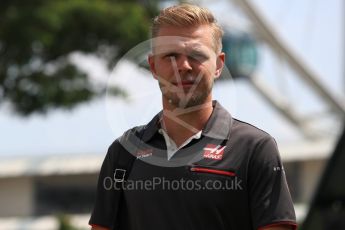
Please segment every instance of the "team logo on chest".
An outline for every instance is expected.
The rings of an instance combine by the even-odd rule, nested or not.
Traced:
[[[223,155],[224,153],[224,149],[227,147],[225,146],[211,144],[207,144],[205,148],[204,146],[204,152],[203,157],[205,158],[217,160],[222,160]]]

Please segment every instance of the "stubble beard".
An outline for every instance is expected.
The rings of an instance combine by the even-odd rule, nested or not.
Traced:
[[[160,88],[163,96],[170,104],[177,108],[184,109],[202,105],[205,103],[207,103],[207,99],[211,93],[213,85],[213,81],[210,85],[204,85],[204,87],[197,87],[189,98],[187,95],[189,94],[188,90],[185,90],[184,95],[182,96],[175,92],[164,92],[163,89],[164,85],[163,87],[160,83]]]

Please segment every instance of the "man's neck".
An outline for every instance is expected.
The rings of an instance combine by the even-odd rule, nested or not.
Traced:
[[[190,108],[186,108],[184,109],[178,108],[163,100],[163,113],[162,122],[166,131],[171,139],[175,142],[178,147],[186,140],[198,132],[203,129],[212,113],[213,109],[212,104],[212,100],[203,104],[199,106],[194,106]]]

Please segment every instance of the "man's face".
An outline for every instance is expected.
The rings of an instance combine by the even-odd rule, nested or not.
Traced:
[[[151,71],[156,79],[158,79],[160,88],[164,99],[175,107],[182,108],[187,108],[209,102],[212,100],[211,92],[212,90],[214,79],[220,76],[221,71],[224,64],[224,53],[217,54],[214,49],[214,45],[210,26],[203,25],[199,26],[185,28],[177,27],[161,27],[158,34],[158,37],[154,39],[152,50],[153,54],[149,56],[149,62]]]

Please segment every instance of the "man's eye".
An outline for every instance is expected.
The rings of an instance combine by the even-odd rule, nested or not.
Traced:
[[[179,55],[176,53],[169,53],[165,55],[164,56],[164,57],[171,58],[171,57],[175,57],[175,58]]]
[[[205,55],[196,53],[197,54],[193,54],[189,55],[190,58],[200,61],[206,60],[207,59],[207,55],[206,57]]]

